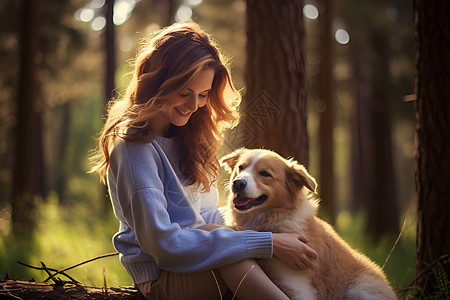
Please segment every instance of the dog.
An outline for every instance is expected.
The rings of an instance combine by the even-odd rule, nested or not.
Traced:
[[[364,255],[351,248],[335,231],[330,225],[316,216],[318,201],[312,197],[317,185],[315,180],[302,165],[292,159],[288,160],[271,151],[260,149],[249,150],[242,148],[220,159],[220,163],[230,174],[230,197],[228,201],[228,214],[226,218],[227,225],[237,230],[248,230],[297,233],[306,236],[309,241],[308,245],[318,253],[318,258],[309,270],[295,270],[277,259],[259,259],[258,262],[269,277],[290,299],[298,300],[325,299],[353,299],[363,300],[397,299],[381,268]]]

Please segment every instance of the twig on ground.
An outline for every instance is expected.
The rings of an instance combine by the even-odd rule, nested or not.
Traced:
[[[79,266],[95,260],[107,257],[114,256],[120,254],[117,252],[113,252],[115,253],[112,253],[100,255],[91,259],[84,261],[81,262],[76,264],[59,270],[55,273],[48,277],[44,282],[46,282],[54,277],[55,275],[60,274],[64,272]]]
[[[74,283],[81,284],[81,282],[80,282],[71,276],[63,272],[58,271],[57,269],[51,268],[46,267],[46,269],[50,271],[57,272],[57,273],[62,275],[66,277]],[[18,261],[16,262],[22,265],[33,269],[40,270],[46,270],[42,267],[38,267],[27,264],[20,261]],[[57,274],[55,272],[52,277]]]
[[[42,267],[49,276],[52,276],[52,274],[45,264],[45,263],[41,261],[41,263]],[[61,285],[62,283],[61,279],[54,277],[52,279],[55,284],[57,285]]]

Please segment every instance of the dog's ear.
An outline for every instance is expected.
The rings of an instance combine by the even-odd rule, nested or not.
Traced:
[[[290,190],[298,190],[304,187],[315,193],[317,184],[315,179],[307,172],[306,168],[295,161],[292,160],[288,162],[287,177],[287,182],[289,186]]]
[[[243,154],[248,151],[248,150],[244,148],[241,148],[223,157],[219,160],[220,165],[224,167],[229,173],[232,173],[233,170],[240,158],[242,154]]]

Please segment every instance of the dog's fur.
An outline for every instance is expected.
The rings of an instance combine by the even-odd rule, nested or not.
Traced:
[[[292,160],[287,160],[272,151],[240,149],[220,159],[221,164],[231,173],[230,184],[229,214],[227,220],[228,225],[238,230],[250,230],[277,232],[289,232],[301,234],[309,239],[308,245],[318,253],[318,259],[314,262],[314,267],[307,270],[295,270],[277,259],[257,260],[268,275],[286,294],[291,299],[300,299],[304,300],[317,299],[327,300],[332,299],[397,299],[382,270],[368,258],[350,247],[345,241],[341,239],[331,226],[315,216],[318,204],[309,194],[316,191],[316,180],[311,177],[303,166]]]

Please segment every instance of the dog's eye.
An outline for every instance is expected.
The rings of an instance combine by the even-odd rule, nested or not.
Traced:
[[[270,174],[266,171],[261,171],[259,174],[264,177],[272,177],[271,174]]]
[[[242,171],[244,169],[243,165],[239,165],[238,167],[239,171]]]

